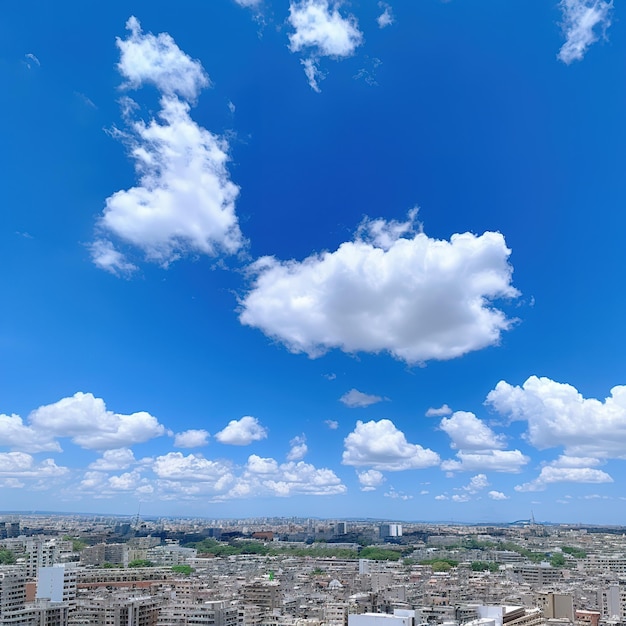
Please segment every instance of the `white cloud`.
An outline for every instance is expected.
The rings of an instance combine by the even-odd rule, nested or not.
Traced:
[[[600,460],[592,457],[577,457],[565,455],[561,455],[549,464],[555,467],[566,467],[570,468],[585,467],[592,467],[600,464]]]
[[[198,454],[185,455],[179,452],[172,452],[155,458],[147,469],[152,469],[156,477],[154,485],[136,471],[109,478],[100,472],[92,472],[87,485],[90,490],[99,489],[103,494],[108,489],[133,490],[146,496],[152,494],[160,499],[171,500],[181,499],[188,500],[208,499],[215,501],[254,497],[288,497],[298,495],[335,495],[345,493],[346,487],[332,470],[325,468],[318,468],[302,461],[290,461],[280,464],[275,459],[251,454],[243,468],[238,468],[226,461],[208,459]]]
[[[470,500],[471,499],[469,495],[465,494],[454,494],[456,495],[452,495],[451,500],[455,502],[466,502]]]
[[[134,491],[141,485],[141,475],[136,471],[135,471],[122,474],[118,476],[111,476],[108,480],[108,486],[114,491]]]
[[[426,417],[436,417],[449,415],[453,412],[451,408],[446,404],[438,408],[429,408],[426,412]]]
[[[443,494],[441,494],[436,496],[435,495],[434,499],[439,501],[448,500],[448,496]]]
[[[100,471],[114,471],[126,469],[128,468],[136,462],[133,452],[127,448],[107,450],[103,453],[102,457],[93,462],[89,466],[90,469]]]
[[[144,34],[138,20],[132,15],[125,25],[130,34],[127,39],[115,39],[120,52],[119,72],[126,80],[125,88],[137,89],[147,83],[153,85],[162,93],[169,96],[177,95],[191,101],[196,99],[202,89],[209,85],[209,79],[200,62],[192,59],[179,48],[169,34],[161,33],[156,36],[151,33]]]
[[[219,489],[218,485],[232,480],[231,465],[225,462],[209,460],[200,455],[190,454],[186,456],[179,452],[171,452],[155,458],[152,469],[159,478],[174,481],[185,481],[209,483],[214,489]]]
[[[0,487],[4,488],[17,489],[23,489],[26,485],[25,483],[16,478],[11,477],[9,478],[0,479]]]
[[[346,488],[332,470],[325,468],[316,468],[310,464],[300,461],[296,463],[291,462],[280,465],[280,474],[276,480],[263,481],[263,485],[278,496],[288,496],[300,494],[317,495],[330,495],[346,493]]]
[[[385,480],[384,476],[380,471],[371,469],[361,472],[357,472],[358,479],[361,486],[361,491],[372,491],[383,484]]]
[[[190,116],[190,103],[209,82],[201,65],[183,53],[168,34],[143,34],[136,19],[131,18],[127,24],[132,33],[127,40],[118,40],[121,56],[119,67],[128,87],[136,88],[145,83],[153,83],[161,92],[159,120],[152,119],[148,122],[132,119],[137,107],[128,97],[122,103],[128,126],[128,132],[116,130],[112,134],[128,145],[139,180],[138,186],[116,192],[106,200],[106,205],[97,225],[98,235],[91,246],[92,260],[101,268],[117,274],[127,274],[136,269],[108,238],[113,236],[142,250],[149,261],[157,262],[165,266],[189,252],[213,256],[238,252],[244,243],[235,212],[235,202],[240,189],[231,181],[227,166],[229,143],[195,123]]]
[[[290,442],[290,450],[287,456],[287,461],[299,461],[305,457],[308,451],[308,447],[306,443],[306,437],[303,435],[293,438]]]
[[[407,239],[401,236],[410,232],[416,215],[412,212],[407,223],[367,220],[361,225],[355,241],[343,243],[336,251],[311,256],[303,261],[280,261],[272,257],[262,257],[250,267],[255,279],[252,288],[241,302],[240,322],[259,328],[268,336],[280,340],[294,353],[305,353],[314,359],[334,347],[348,353],[388,351],[397,358],[412,364],[434,359],[446,360],[498,343],[502,332],[510,327],[512,322],[491,303],[495,298],[513,298],[519,294],[511,285],[512,269],[507,260],[510,253],[501,234],[488,232],[478,236],[469,233],[453,235],[449,242],[432,239],[420,232]]]
[[[120,448],[143,442],[164,435],[166,431],[156,418],[146,412],[139,412],[128,415],[120,414],[107,410],[103,400],[95,397],[90,393],[77,392],[74,396],[61,399],[58,402],[40,407],[31,413],[28,418],[32,428],[40,432],[48,433],[54,437],[70,437],[74,443],[84,448],[100,450]]]
[[[440,423],[440,428],[451,438],[451,446],[454,449],[469,450],[488,450],[501,449],[505,447],[505,436],[494,433],[484,422],[479,419],[471,412],[457,411],[449,418],[442,419]]]
[[[540,449],[564,446],[566,455],[575,457],[612,458],[626,458],[626,386],[616,386],[611,391],[611,395],[603,401],[585,398],[573,386],[556,382],[550,379],[532,376],[520,387],[511,385],[502,380],[488,395],[487,402],[501,414],[516,420],[526,421],[528,425],[527,438],[532,445]]]
[[[362,34],[358,29],[358,24],[354,16],[343,17],[335,6],[331,9],[327,0],[304,0],[300,2],[291,2],[289,9],[290,14],[288,20],[295,31],[289,35],[290,46],[291,52],[298,52],[304,49],[312,49],[313,53],[318,56],[341,57],[351,56],[362,41]]]
[[[130,134],[117,134],[129,144],[139,178],[139,186],[117,192],[108,198],[98,226],[103,235],[98,238],[92,248],[93,260],[102,268],[126,272],[132,268],[122,255],[104,237],[104,233],[110,233],[143,250],[148,260],[167,265],[186,253],[192,252],[214,256],[221,252],[232,254],[242,247],[243,241],[235,212],[235,201],[240,189],[230,181],[226,164],[228,160],[228,143],[195,123],[189,115],[189,105],[175,98],[162,97],[159,115],[163,123],[152,120],[148,123],[137,121],[130,123]]]
[[[307,58],[300,61],[302,65],[310,87],[316,92],[320,94],[321,90],[318,83],[325,78],[326,74],[320,70],[316,60],[311,58]]]
[[[501,492],[493,490],[488,492],[488,495],[490,499],[500,501],[509,499],[508,495],[507,497],[503,492]]]
[[[406,501],[413,499],[413,495],[404,494],[406,493],[396,491],[392,486],[389,491],[383,494],[384,496],[392,499],[397,499],[401,500]]]
[[[34,460],[31,455],[21,452],[10,452],[8,453],[0,453],[0,475],[10,475],[27,471],[32,467]]]
[[[461,488],[470,494],[474,494],[484,489],[489,486],[489,483],[486,474],[477,474],[471,478],[469,484]]]
[[[291,52],[304,52],[308,55],[302,61],[310,87],[319,92],[319,80],[323,77],[318,66],[319,57],[329,57],[337,59],[351,56],[363,40],[363,35],[359,30],[356,18],[352,16],[343,17],[339,12],[336,3],[332,8],[327,0],[303,0],[299,2],[291,2],[289,9],[290,14],[288,20],[294,31],[289,35],[290,47]]]
[[[393,14],[391,6],[385,2],[379,2],[378,5],[383,10],[382,14],[378,16],[377,21],[378,25],[381,29],[393,24],[394,22]]]
[[[40,61],[37,56],[32,53],[28,53],[26,54],[25,55],[25,59],[26,58],[33,62],[38,66],[42,66],[41,65]],[[27,65],[30,70],[30,64],[27,63]]]
[[[341,395],[340,401],[345,405],[351,408],[363,408],[382,401],[384,399],[380,396],[367,394],[359,391],[353,388],[342,396]]]
[[[98,471],[86,471],[78,487],[79,490],[91,493],[102,490],[106,482],[107,476],[105,473]]]
[[[267,429],[260,424],[257,418],[250,416],[245,416],[238,420],[231,420],[226,427],[214,436],[219,442],[224,444],[241,446],[248,445],[254,441],[258,441],[267,438]]]
[[[247,472],[254,474],[259,474],[263,475],[274,474],[278,473],[278,464],[276,460],[272,458],[264,458],[257,455],[250,455],[247,464]]]
[[[202,447],[207,445],[210,434],[209,432],[203,429],[192,429],[175,434],[174,446],[180,448],[195,448]]]
[[[125,256],[114,247],[113,243],[105,239],[97,239],[89,245],[93,263],[99,268],[119,276],[128,276],[138,269],[137,266],[127,260]]]
[[[248,8],[255,7],[259,6],[261,4],[262,0],[235,0],[236,3],[241,6],[244,7]]]
[[[36,463],[34,458],[29,454],[22,452],[6,452],[0,454],[0,479],[8,481],[7,486],[20,484],[27,485],[22,481],[39,481],[38,488],[45,488],[53,485],[45,482],[64,475],[70,471],[67,467],[57,466],[54,460],[49,458]]]
[[[344,440],[343,464],[354,466],[370,466],[375,469],[380,470],[398,471],[412,469],[420,469],[434,466],[438,464],[440,460],[438,454],[417,444],[412,444],[407,441],[403,432],[397,429],[393,422],[387,419],[383,419],[377,422],[373,421],[365,422],[357,421],[355,429]]]
[[[109,476],[103,469],[108,471],[116,468],[104,464],[95,471],[86,471],[76,490],[86,495],[90,495],[97,498],[111,498],[123,493],[133,493],[142,499],[153,494],[155,490],[153,485],[151,485],[148,479],[142,476],[141,472],[137,469],[117,475]],[[95,468],[95,463],[89,467]],[[123,469],[119,466],[117,469]]]
[[[613,8],[613,2],[602,0],[561,0],[560,6],[563,16],[562,28],[566,39],[558,54],[558,58],[568,65],[577,60],[582,60],[589,46],[598,40],[599,36],[603,36],[611,23],[611,12]]]
[[[339,423],[335,420],[331,420],[329,419],[324,421],[325,424],[329,429],[334,430],[338,429]]]
[[[492,450],[494,451],[471,452],[458,451],[456,460],[446,460],[441,463],[442,470],[451,472],[458,471],[492,471],[510,473],[517,473],[528,463],[530,459],[518,450]]]
[[[250,455],[245,471],[228,491],[218,496],[218,500],[255,496],[291,497],[297,495],[336,495],[346,493],[346,487],[331,469],[323,468],[317,468],[312,465],[302,461],[279,464],[272,458],[263,458],[256,455]]]
[[[51,434],[45,431],[39,431],[31,427],[24,424],[22,418],[17,415],[8,415],[0,414],[0,445],[9,447],[16,451],[28,452],[55,451],[61,451],[59,443],[55,440]]]
[[[566,482],[599,484],[597,483],[613,483],[612,477],[602,470],[587,468],[574,468],[547,466],[542,468],[539,476],[532,481],[515,487],[515,491],[526,492],[542,491],[550,484]]]

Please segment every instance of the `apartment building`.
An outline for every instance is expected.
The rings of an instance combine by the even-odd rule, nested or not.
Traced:
[[[164,600],[160,597],[149,595],[126,595],[119,592],[114,592],[101,595],[78,599],[76,611],[69,617],[69,626],[157,626],[160,610]]]
[[[13,566],[0,566],[0,624],[10,623],[9,620],[14,613],[24,608],[26,600],[26,584],[27,578],[25,569]]]

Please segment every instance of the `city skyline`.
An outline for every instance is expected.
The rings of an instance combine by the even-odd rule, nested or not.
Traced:
[[[401,2],[228,0],[176,7],[140,0],[130,8],[118,0],[99,6],[7,5],[0,28],[0,68],[6,87],[0,105],[6,128],[4,170],[7,188],[0,232],[5,306],[0,311],[0,491],[4,509],[72,511],[220,518],[279,516],[498,523],[522,519],[620,525],[626,442],[626,388],[622,230],[626,227],[623,164],[626,37],[618,8],[603,0],[560,0],[533,7],[528,2],[487,0],[479,9],[454,1]]]

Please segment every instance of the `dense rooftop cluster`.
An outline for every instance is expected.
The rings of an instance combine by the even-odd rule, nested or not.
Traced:
[[[54,625],[161,626],[195,624],[222,626],[410,626],[442,624],[449,626],[584,626],[614,625],[626,622],[626,540],[621,528],[587,528],[526,524],[494,527],[302,519],[190,520],[145,520],[108,517],[16,516],[0,517],[0,624],[31,626]]]

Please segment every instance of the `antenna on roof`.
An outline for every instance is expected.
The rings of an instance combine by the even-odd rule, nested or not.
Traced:
[[[139,501],[138,506],[137,514],[131,518],[131,526],[135,531],[139,528],[141,521],[140,515],[140,511],[141,501]]]

